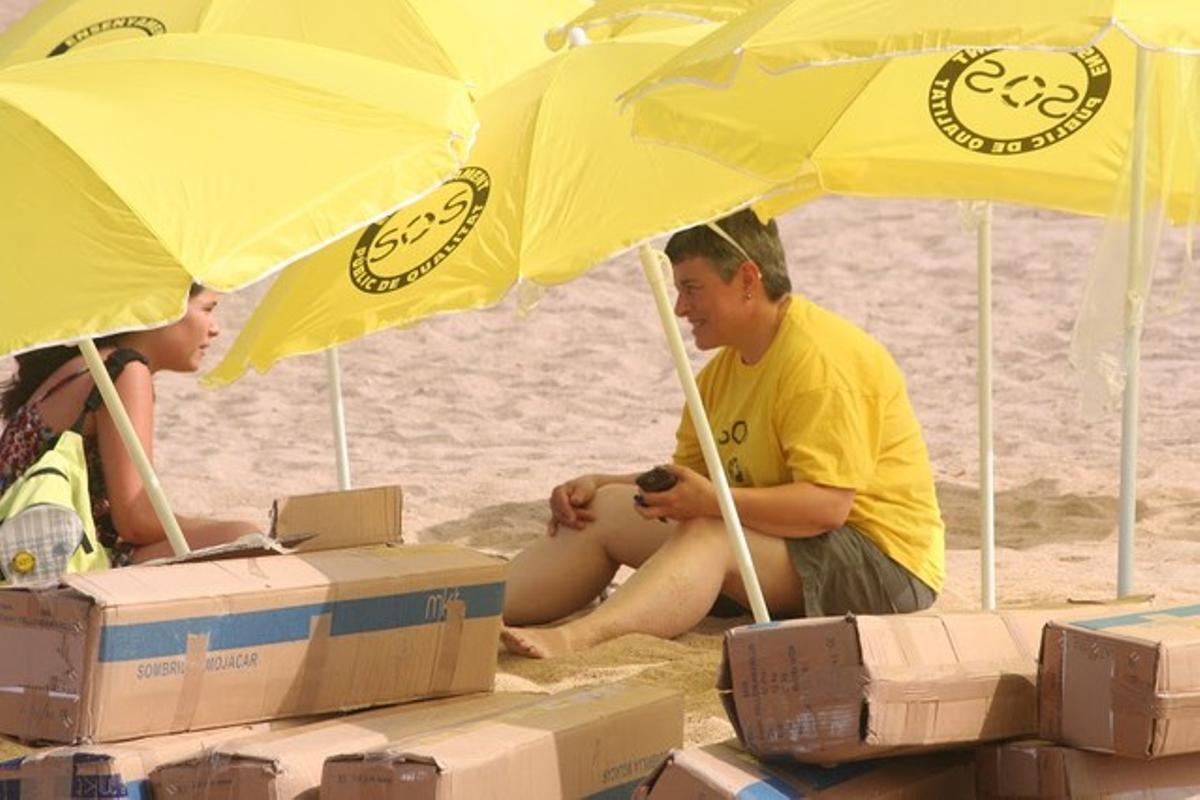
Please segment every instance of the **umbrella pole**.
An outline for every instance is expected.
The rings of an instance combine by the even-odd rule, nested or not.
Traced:
[[[992,272],[991,229],[992,207],[990,203],[982,203],[976,220],[978,277],[978,377],[979,431],[979,475],[981,554],[981,603],[984,610],[995,610],[996,604],[994,462],[992,408]]]
[[[1117,593],[1120,598],[1132,594],[1138,439],[1140,372],[1140,341],[1144,320],[1144,286],[1146,275],[1143,248],[1146,180],[1146,148],[1148,101],[1146,89],[1149,67],[1149,52],[1139,46],[1136,63],[1135,112],[1131,145],[1132,151],[1130,217],[1125,325],[1124,359],[1125,381],[1122,408],[1121,461],[1119,501],[1118,558]]]
[[[328,388],[333,428],[338,488],[343,491],[351,488],[351,481],[343,395],[340,378],[341,374],[338,351],[336,347],[325,350],[328,381]]]
[[[138,471],[158,519],[162,525],[175,556],[185,555],[191,551],[172,511],[160,483],[135,431],[93,340],[84,338],[78,345],[103,400]]]
[[[684,345],[667,292],[665,277],[657,253],[644,243],[639,249],[642,266],[653,292],[656,304],[686,401],[716,493],[726,528],[756,623],[769,622],[769,615],[746,540],[711,429],[707,423],[707,416],[689,363]]]

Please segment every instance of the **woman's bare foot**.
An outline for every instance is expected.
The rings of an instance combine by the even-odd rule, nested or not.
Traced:
[[[540,628],[524,628],[502,627],[501,632],[501,641],[510,653],[529,658],[544,659],[569,654],[576,649],[566,631],[562,627]]]

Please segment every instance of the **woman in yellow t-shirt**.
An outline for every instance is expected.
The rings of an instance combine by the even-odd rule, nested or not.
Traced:
[[[700,350],[721,349],[699,374],[698,384],[768,606],[776,617],[910,612],[931,606],[944,581],[944,533],[927,453],[900,371],[884,347],[856,326],[792,292],[783,249],[774,221],[764,225],[749,211],[675,234],[667,244],[678,296],[674,312],[688,322]],[[692,629],[722,598],[748,604],[690,416],[684,412],[671,465],[675,485],[664,491],[640,491],[633,475],[583,475],[553,488],[547,538],[519,554],[512,562],[504,611],[504,643],[511,651],[531,657],[548,657],[587,647],[630,632],[673,637]],[[520,627],[557,621],[587,606],[604,590],[621,564],[638,569],[626,583],[593,612],[550,628]]]

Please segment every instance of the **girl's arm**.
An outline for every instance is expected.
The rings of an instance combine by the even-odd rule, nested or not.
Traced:
[[[136,546],[165,540],[165,532],[155,513],[144,484],[107,408],[102,404],[96,414],[96,432],[103,472],[114,526],[121,539]],[[154,395],[152,375],[146,365],[135,361],[126,365],[114,384],[148,459],[153,465],[154,415]]]
[[[107,409],[100,407],[96,416],[98,442],[114,526],[122,540],[139,548],[165,542],[166,536],[139,473]],[[124,369],[116,382],[116,387],[144,450],[153,465],[154,415],[154,397],[152,377],[146,365],[132,361]],[[187,517],[177,515],[176,519],[189,543],[194,548],[210,546],[233,540],[242,535],[261,530],[261,526],[246,522]],[[165,547],[146,552],[147,557],[170,556],[170,547]]]

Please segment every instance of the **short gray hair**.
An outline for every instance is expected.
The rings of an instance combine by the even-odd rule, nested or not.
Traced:
[[[741,247],[741,252],[706,225],[700,225],[678,232],[671,236],[666,246],[666,253],[673,264],[695,257],[704,257],[713,262],[722,280],[726,283],[732,281],[737,269],[748,257],[758,266],[765,292],[770,300],[777,301],[792,291],[784,250],[775,220],[763,224],[751,209],[746,208],[714,223]]]

